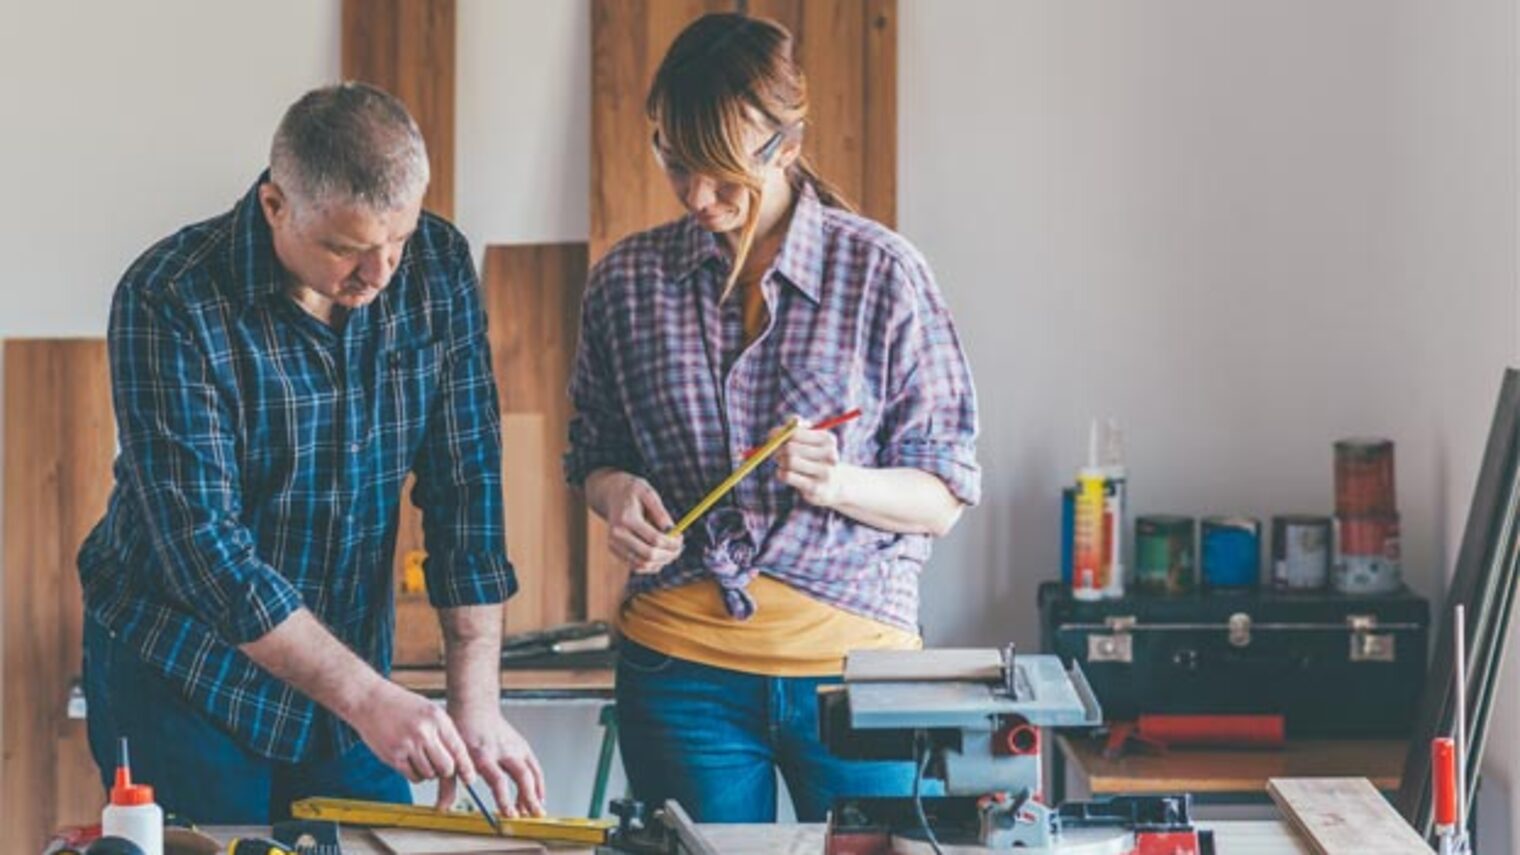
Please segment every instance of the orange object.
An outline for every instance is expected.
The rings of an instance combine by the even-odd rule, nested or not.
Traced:
[[[1285,718],[1281,715],[1141,715],[1138,720],[1138,735],[1144,741],[1169,746],[1196,746],[1281,747],[1285,742]]]
[[[1431,745],[1431,758],[1432,776],[1434,791],[1435,821],[1438,826],[1448,826],[1455,825],[1457,821],[1456,798],[1456,764],[1454,739],[1445,737],[1433,739]]]

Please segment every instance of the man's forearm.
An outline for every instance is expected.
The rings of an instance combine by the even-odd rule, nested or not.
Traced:
[[[300,609],[259,639],[240,646],[241,651],[275,677],[291,685],[343,719],[351,723],[368,698],[385,680],[367,663],[342,643],[306,609]]]
[[[440,609],[439,613],[445,644],[446,690],[450,712],[484,706],[500,709],[500,664],[503,618],[503,607],[500,603]]]

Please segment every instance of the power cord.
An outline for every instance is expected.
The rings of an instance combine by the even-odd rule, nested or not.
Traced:
[[[925,731],[917,731],[914,736],[916,752],[918,754],[917,767],[912,789],[912,799],[917,820],[921,830],[935,855],[943,855],[943,852],[929,824],[922,802],[921,785],[930,760],[930,748]]]

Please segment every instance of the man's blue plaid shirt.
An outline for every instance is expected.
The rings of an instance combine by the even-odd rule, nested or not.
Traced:
[[[371,305],[351,313],[341,329],[329,328],[301,310],[287,295],[255,187],[229,213],[179,231],[135,261],[116,289],[109,324],[109,352],[120,449],[108,511],[82,547],[79,564],[87,612],[175,685],[190,703],[252,750],[276,760],[302,760],[319,744],[344,752],[358,739],[351,729],[239,653],[237,645],[257,639],[303,606],[383,674],[389,669],[394,628],[392,562],[403,483],[410,471],[417,475],[412,500],[423,510],[429,598],[438,607],[501,602],[517,588],[506,553],[501,482],[500,418],[478,286],[466,240],[447,222],[424,213],[390,284]]]

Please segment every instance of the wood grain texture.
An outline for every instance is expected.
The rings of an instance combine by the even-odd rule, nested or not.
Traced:
[[[4,852],[37,852],[55,826],[97,820],[103,796],[81,722],[70,722],[65,715],[69,687],[81,672],[82,602],[75,559],[82,540],[103,514],[112,482],[111,467],[115,444],[105,343],[101,340],[10,340],[4,346],[4,592],[3,763],[0,767],[0,843]]]
[[[562,461],[571,411],[567,390],[578,334],[580,301],[587,272],[587,245],[575,243],[488,247],[481,279],[488,320],[494,367],[504,419],[504,462],[508,509],[508,544],[522,589],[509,607],[508,630],[514,633],[579,619],[586,609],[586,510],[583,498],[564,481]]]
[[[455,72],[457,8],[455,0],[344,0],[342,4],[341,73],[345,79],[367,82],[385,89],[403,102],[418,123],[427,144],[431,177],[423,207],[445,217],[453,217],[455,194]]]
[[[1429,855],[1431,849],[1366,778],[1274,778],[1268,782],[1267,791],[1290,823],[1306,838],[1313,851],[1319,855],[1362,855],[1367,852],[1382,855]]]
[[[501,671],[501,687],[509,694],[514,691],[533,692],[555,691],[596,692],[612,693],[613,685],[613,673],[611,669],[513,669]],[[445,675],[440,668],[395,671],[393,678],[399,685],[424,695],[441,697],[446,687]]]
[[[1073,772],[1085,778],[1093,796],[1133,793],[1261,793],[1271,778],[1365,776],[1382,790],[1397,790],[1403,765],[1405,744],[1402,740],[1290,740],[1282,750],[1174,750],[1159,754],[1129,754],[1116,759],[1103,758],[1101,741],[1059,734],[1056,741],[1073,766]]]
[[[455,204],[455,115],[457,0],[342,0],[341,71],[343,78],[376,84],[401,100],[416,120],[427,144],[431,177],[423,207],[442,216],[452,218]],[[405,665],[437,662],[442,655],[442,637],[434,611],[421,594],[398,594],[394,662]],[[399,580],[407,553],[424,549],[420,513],[410,502],[411,479],[403,490],[394,566]]]
[[[650,128],[643,108],[648,86],[668,46],[681,29],[704,13],[745,11],[752,16],[773,18],[791,30],[796,40],[795,55],[810,83],[810,113],[803,149],[816,168],[867,215],[891,227],[896,223],[897,0],[667,0],[593,0],[593,37],[590,256],[593,263],[621,238],[680,216],[682,211],[650,151]],[[605,525],[591,513],[587,515],[587,617],[611,619],[620,601],[627,569],[607,552]]]

